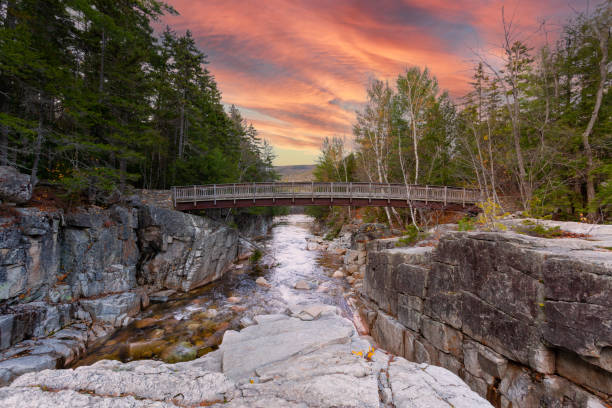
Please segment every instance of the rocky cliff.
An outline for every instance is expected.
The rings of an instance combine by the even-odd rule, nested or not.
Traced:
[[[373,338],[383,347],[411,361],[440,365],[459,375],[477,392],[498,407],[605,407],[610,405],[612,390],[612,253],[600,242],[581,239],[542,239],[508,232],[500,233],[475,232],[471,233],[449,232],[442,236],[437,247],[395,248],[396,239],[368,242],[367,263],[362,294],[366,308],[364,312],[371,326]]]
[[[127,324],[149,301],[148,294],[165,289],[187,291],[219,278],[244,249],[239,232],[211,219],[145,205],[113,206],[107,209],[92,206],[68,212],[57,210],[44,211],[36,208],[5,207],[0,214],[0,384],[5,384],[23,372],[64,366],[75,360],[95,338],[108,334],[116,328]],[[255,219],[252,227],[246,219],[243,224],[244,229],[262,229],[262,220]]]

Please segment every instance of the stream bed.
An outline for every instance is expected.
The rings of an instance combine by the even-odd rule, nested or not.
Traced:
[[[284,312],[291,304],[322,303],[338,306],[345,317],[352,318],[352,312],[345,299],[351,289],[346,280],[330,277],[342,264],[342,256],[335,254],[307,250],[307,239],[313,237],[309,229],[314,219],[305,215],[294,214],[275,218],[276,223],[268,237],[257,243],[265,248],[263,256],[255,267],[248,260],[235,266],[220,280],[185,294],[177,295],[165,303],[153,304],[147,308],[129,325],[116,331],[113,335],[101,340],[90,347],[86,356],[75,363],[73,367],[92,364],[99,360],[110,359],[126,362],[139,359],[159,359],[169,362],[186,361],[203,355],[218,348],[226,329],[239,330],[249,324],[254,315]],[[295,284],[299,281],[306,281],[311,289],[294,289]],[[255,280],[260,277],[264,277],[270,287],[258,285]]]

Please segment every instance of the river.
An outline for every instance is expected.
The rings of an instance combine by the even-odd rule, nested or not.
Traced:
[[[112,336],[101,340],[90,347],[87,355],[73,366],[89,365],[104,359],[113,359],[125,362],[140,359],[161,359],[174,363],[177,348],[193,358],[201,356],[216,349],[221,342],[224,332],[229,329],[238,330],[248,324],[254,315],[284,312],[290,304],[324,303],[338,306],[345,317],[353,317],[345,299],[351,288],[344,279],[335,279],[330,276],[342,265],[341,255],[306,250],[307,239],[313,237],[309,229],[313,221],[311,217],[295,214],[276,218],[270,235],[257,243],[265,248],[264,255],[256,267],[247,261],[234,266],[221,280],[174,298],[165,303],[153,304],[147,308],[129,325],[116,331]],[[300,279],[311,283],[312,289],[300,290],[293,288]],[[258,277],[264,277],[271,287],[264,287],[255,282]]]

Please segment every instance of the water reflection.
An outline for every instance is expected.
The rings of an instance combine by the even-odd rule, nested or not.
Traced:
[[[263,267],[254,268],[246,263],[228,273],[219,281],[188,293],[163,304],[155,304],[144,310],[136,321],[90,348],[91,352],[74,366],[87,365],[103,359],[117,359],[125,362],[145,358],[161,359],[171,362],[195,358],[216,349],[221,342],[223,334],[227,329],[240,329],[241,325],[257,314],[276,313],[284,311],[288,305],[314,302],[338,305],[348,317],[352,315],[343,297],[349,288],[345,281],[331,278],[331,274],[341,265],[341,256],[306,250],[306,239],[310,237],[309,227],[313,220],[307,216],[294,214],[278,218],[270,236],[259,243],[265,247],[265,254],[260,263]],[[312,284],[313,290],[293,289],[298,280],[304,280]],[[272,285],[268,288],[255,284],[255,280],[262,275]]]

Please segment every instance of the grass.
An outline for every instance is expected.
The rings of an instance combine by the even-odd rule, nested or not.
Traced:
[[[410,225],[404,233],[404,234],[396,243],[396,247],[405,247],[414,245],[417,242],[421,240],[427,238],[428,234],[421,231],[416,227],[414,225]]]
[[[536,237],[545,238],[557,238],[562,237],[566,234],[559,226],[547,227],[541,224],[535,223],[530,220],[526,220],[522,222],[522,226],[520,226],[515,229],[517,232]]]

